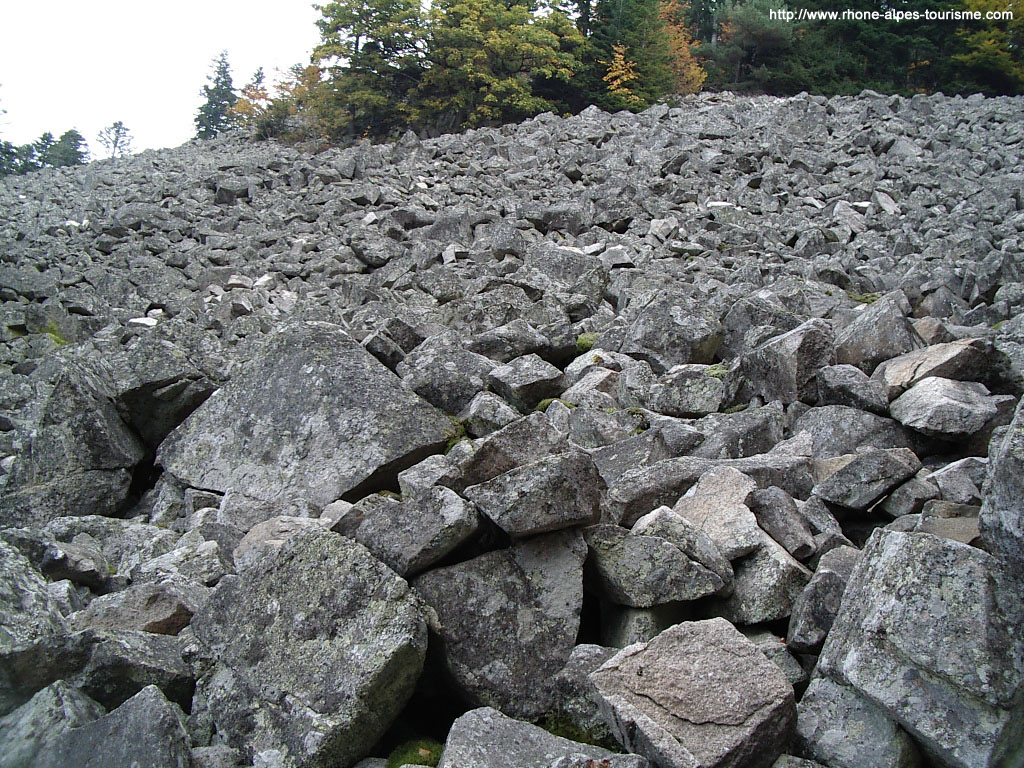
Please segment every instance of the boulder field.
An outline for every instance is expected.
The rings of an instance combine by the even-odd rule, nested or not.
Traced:
[[[341,148],[297,147],[234,136],[0,181],[0,768],[83,766],[87,768],[398,768],[392,749],[417,737],[441,741],[444,768],[1020,768],[1024,757],[1024,99],[865,93],[855,97],[697,95],[639,113],[542,115],[518,125]]]

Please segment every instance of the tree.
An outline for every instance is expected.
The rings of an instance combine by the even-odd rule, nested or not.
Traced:
[[[194,121],[197,129],[197,137],[205,139],[213,138],[233,126],[229,111],[236,101],[237,97],[234,91],[227,54],[227,51],[222,51],[213,62],[213,73],[207,77],[209,84],[203,86],[199,94],[206,99],[200,107]]]
[[[122,121],[117,121],[111,125],[105,128],[99,133],[98,140],[103,147],[107,150],[108,156],[112,158],[126,155],[130,152],[132,139],[129,131]]]
[[[74,128],[65,132],[56,142],[43,157],[45,164],[55,167],[65,167],[83,164],[88,161],[89,152],[87,143],[83,136]]]
[[[665,26],[665,30],[672,56],[671,68],[674,78],[673,92],[679,94],[691,94],[699,91],[706,78],[707,74],[694,57],[693,51],[694,45],[687,22],[689,8],[679,0],[668,0],[660,5],[659,15]]]
[[[962,30],[959,34],[967,50],[953,57],[954,61],[963,66],[978,80],[981,87],[988,93],[1020,94],[1024,89],[1024,2],[1017,0],[963,0],[968,10],[983,13],[1000,12],[1012,14],[1011,18],[1003,21],[985,20]]]

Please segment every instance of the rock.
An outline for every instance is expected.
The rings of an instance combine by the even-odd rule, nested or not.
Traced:
[[[192,715],[207,719],[225,742],[241,750],[246,761],[267,750],[278,750],[282,766],[316,763],[351,764],[364,756],[404,706],[420,674],[426,647],[426,627],[407,585],[357,543],[323,529],[311,528],[290,538],[274,555],[259,560],[240,577],[226,578],[193,620],[192,628],[203,653],[213,662],[198,682]]]
[[[42,526],[52,519],[68,515],[114,515],[128,496],[132,468],[143,458],[143,446],[121,419],[113,404],[110,384],[98,373],[71,361],[63,370],[46,400],[22,450],[11,466],[0,490],[0,523],[6,526]]]
[[[784,639],[770,632],[747,627],[749,628],[740,628],[741,633],[751,642],[771,661],[783,672],[790,684],[796,687],[804,686],[808,680],[807,673],[796,659],[787,649]]]
[[[818,319],[812,319],[791,330],[770,339],[743,357],[740,370],[749,382],[753,393],[768,401],[778,400],[788,403],[800,400],[811,401],[816,393],[816,375],[819,369],[830,364],[833,357],[833,334],[827,323]]]
[[[990,470],[985,496],[980,513],[979,524],[982,539],[986,549],[1001,559],[1006,565],[1007,572],[1011,574],[1024,574],[1024,517],[1020,512],[1020,501],[1024,496],[1024,420],[1024,406],[1018,405],[1013,421],[1004,437],[996,443],[989,460]]]
[[[466,562],[429,571],[413,580],[415,590],[432,610],[431,627],[442,643],[444,663],[462,694],[469,702],[496,707],[511,716],[536,717],[549,709],[552,702],[551,677],[564,667],[575,644],[582,602],[582,569],[587,549],[579,532],[562,531],[537,536],[514,545],[509,549],[485,554]]]
[[[366,497],[341,516],[332,526],[332,530],[350,537],[367,547],[369,551],[403,577],[415,575],[444,557],[476,532],[479,524],[479,517],[476,509],[448,488],[432,487],[421,495],[398,501],[377,495]]]
[[[810,580],[793,603],[786,641],[788,647],[798,653],[814,653],[819,652],[839,610],[845,588],[860,553],[852,547],[838,546],[822,555]]]
[[[938,498],[940,493],[938,488],[918,473],[888,494],[879,506],[882,511],[893,517],[898,517],[909,514],[919,513],[927,501]]]
[[[396,372],[411,389],[427,401],[446,413],[457,414],[469,405],[473,399],[487,387],[489,375],[496,367],[494,362],[481,355],[466,349],[465,341],[453,330],[429,338],[410,352],[396,368]]]
[[[465,488],[465,497],[476,503],[482,513],[513,537],[523,537],[569,527],[594,523],[600,518],[599,504],[604,484],[593,461],[585,452],[578,451],[550,456],[508,471],[483,483]]]
[[[864,372],[852,365],[823,366],[817,373],[817,399],[819,405],[843,405],[881,415],[887,415],[889,398],[886,388],[878,381],[867,376]],[[878,370],[882,370],[889,363],[883,363]]]
[[[716,574],[726,584],[730,583],[734,573],[729,562],[706,533],[686,518],[678,515],[667,507],[660,507],[638,519],[630,530],[633,535],[659,537],[671,543],[686,555],[689,559],[699,563]]]
[[[720,591],[726,584],[718,575],[700,563],[690,559],[683,550],[670,541],[656,536],[635,534],[615,525],[599,525],[583,529],[598,582],[605,595],[618,604],[640,608],[646,608],[670,602],[695,600]]]
[[[859,447],[892,448],[915,448],[915,437],[897,421],[847,406],[832,405],[809,409],[797,418],[791,429],[793,436],[806,431],[811,439],[811,457],[824,458],[854,453]]]
[[[919,382],[890,404],[890,411],[893,417],[903,425],[929,436],[947,439],[955,439],[977,432],[999,412],[986,386],[973,382],[962,382],[936,377],[929,377]]]
[[[920,764],[920,755],[912,740],[883,710],[848,687],[836,683],[826,678],[816,678],[810,685],[797,707],[797,742],[802,754],[836,768],[911,768]]]
[[[980,382],[989,379],[992,353],[991,344],[976,338],[966,338],[947,343],[936,344],[895,357],[878,366],[871,379],[884,386],[888,400],[894,400],[916,384],[930,377],[936,377],[955,380]]]
[[[647,768],[647,761],[635,755],[618,755],[602,748],[576,742],[550,734],[538,726],[512,719],[489,707],[469,711],[454,721],[448,735],[438,768],[501,768],[512,765],[523,768],[574,768],[578,765],[606,768]],[[583,763],[576,762],[576,756],[583,757]]]
[[[123,629],[170,635],[176,635],[189,624],[193,615],[202,605],[208,596],[209,590],[203,586],[179,577],[171,576],[152,582],[131,585],[123,591],[96,598],[85,609],[69,617],[68,622],[71,629]]]
[[[274,335],[243,377],[236,378],[212,396],[161,444],[158,459],[165,469],[187,485],[224,492],[232,489],[258,500],[271,500],[290,495],[302,496],[321,507],[352,491],[381,482],[443,446],[449,419],[401,386],[399,380],[337,326],[321,323],[291,325]],[[292,435],[294,442],[282,443],[282,435]]]
[[[183,724],[183,714],[179,708],[166,700],[160,690],[153,686],[148,686],[112,712],[89,723],[64,731],[51,742],[50,748],[40,754],[35,765],[41,768],[62,768],[69,765],[76,765],[85,768],[133,768],[137,766],[159,766],[169,768],[190,768],[189,739]]]
[[[838,334],[835,341],[836,363],[856,366],[870,374],[881,362],[925,346],[895,298],[885,297],[867,306],[858,317]]]
[[[591,675],[602,699],[602,709],[614,733],[629,750],[641,753],[657,765],[678,768],[689,766],[769,766],[780,755],[794,730],[796,715],[792,688],[781,671],[724,619],[683,623],[668,629],[648,643],[626,647]]]
[[[582,644],[575,646],[565,666],[553,677],[554,703],[552,712],[547,715],[548,719],[567,722],[571,726],[599,741],[613,743],[611,733],[601,715],[596,689],[588,676],[615,654],[616,649],[592,644]]]
[[[721,342],[720,325],[709,317],[697,303],[687,297],[664,291],[628,307],[624,315],[624,326],[621,333],[599,339],[601,348],[616,350],[648,362],[656,372],[664,372],[677,364],[710,364]]]
[[[324,521],[318,519],[287,516],[280,516],[271,518],[252,527],[242,538],[233,551],[232,558],[235,567],[239,572],[265,557],[275,554],[292,535],[312,527],[323,526]],[[346,509],[350,507],[346,502],[335,502],[336,505],[345,505]]]
[[[652,406],[655,411],[672,416],[701,416],[718,411],[726,398],[725,371],[720,367],[705,365],[679,365],[672,368],[661,378],[652,396]]]
[[[800,514],[795,501],[790,495],[780,488],[773,486],[768,488],[755,490],[749,500],[749,507],[754,515],[758,526],[780,544],[796,559],[804,559],[810,557],[815,551],[814,539],[810,529]]]
[[[495,392],[504,398],[521,411],[526,412],[530,410],[545,398],[556,397],[564,388],[563,376],[561,371],[535,354],[529,354],[515,359],[490,371],[489,381]]]
[[[680,499],[673,508],[674,513],[686,519],[708,535],[719,551],[730,561],[753,551],[761,543],[756,519],[746,504],[757,486],[755,482],[738,470],[726,466],[704,473],[690,491]]]
[[[521,416],[503,399],[492,392],[478,392],[459,416],[462,421],[468,433],[474,437],[482,437],[500,429],[516,420]]]
[[[80,727],[107,714],[103,707],[63,681],[58,681],[35,694],[29,701],[0,719],[0,768],[32,768],[38,757],[52,751],[55,739],[66,731]]]
[[[850,457],[850,461],[815,485],[813,493],[826,501],[851,509],[865,510],[887,493],[921,470],[921,463],[911,450],[905,449],[877,449],[868,447]]]
[[[1024,646],[1017,633],[1022,617],[1014,586],[994,558],[978,549],[926,534],[876,531],[868,542],[846,588],[842,605],[819,657],[818,671],[874,702],[905,729],[932,760],[943,765],[963,767],[997,765],[1016,751],[1024,661]]]

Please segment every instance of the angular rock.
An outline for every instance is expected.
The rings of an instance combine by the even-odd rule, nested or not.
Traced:
[[[934,377],[964,381],[984,381],[989,379],[991,362],[991,344],[981,339],[967,338],[946,343],[936,344],[895,357],[879,365],[872,375],[872,379],[882,385],[889,400],[893,400],[924,379]]]
[[[994,399],[984,385],[976,382],[962,382],[936,377],[929,377],[916,384],[890,404],[890,412],[895,419],[905,426],[932,437],[947,439],[958,439],[980,430],[999,413]]]
[[[575,646],[565,666],[553,677],[554,697],[553,709],[549,716],[554,715],[555,719],[566,721],[581,732],[589,734],[594,740],[611,743],[612,736],[600,712],[597,691],[588,676],[615,654],[616,649],[593,644],[582,644]]]
[[[710,363],[721,342],[721,326],[691,299],[668,291],[662,291],[628,308],[625,314],[626,324],[621,333],[620,339],[603,337],[598,341],[602,348],[616,350],[648,362],[656,372],[664,372],[676,365],[693,363],[704,364]]]
[[[817,678],[811,683],[797,707],[797,742],[801,753],[835,768],[915,768],[921,760],[918,750],[908,735],[878,706],[858,695],[854,690],[825,678]]]
[[[787,404],[798,400],[812,401],[816,392],[816,375],[819,369],[830,364],[833,357],[834,334],[828,324],[818,319],[812,319],[789,331],[767,341],[743,357],[740,370],[749,383],[753,392],[765,401],[779,400]]]
[[[449,331],[429,338],[410,352],[396,368],[396,372],[411,389],[430,403],[448,414],[457,414],[469,405],[472,400],[487,387],[489,375],[496,367],[494,362],[484,356],[467,350],[465,342],[455,331]]]
[[[824,458],[849,454],[864,446],[886,449],[891,448],[915,448],[916,439],[911,432],[892,419],[847,406],[832,405],[811,408],[797,418],[791,429],[793,436],[806,431],[811,437],[811,457]]]
[[[483,483],[466,488],[464,493],[467,498],[476,503],[482,513],[513,537],[523,537],[564,528],[595,523],[600,517],[600,499],[604,484],[592,459],[584,452],[578,450],[567,453],[550,456],[508,471]]]
[[[0,719],[0,768],[32,768],[40,755],[51,751],[55,740],[64,732],[84,725],[105,715],[106,711],[102,706],[63,681],[58,681],[35,694],[28,702]]]
[[[726,385],[724,381],[724,371],[709,365],[680,365],[672,368],[660,379],[652,395],[652,408],[661,413],[672,416],[683,417],[701,416],[718,411],[726,398]]]
[[[494,391],[523,412],[527,412],[543,399],[557,396],[564,388],[564,379],[561,371],[535,354],[531,354],[514,359],[490,371],[488,379]]]
[[[299,323],[276,333],[248,369],[212,396],[161,444],[158,460],[166,470],[187,485],[224,492],[231,489],[258,500],[272,500],[289,495],[301,496],[322,507],[351,491],[380,482],[442,447],[451,424],[446,417],[403,387],[398,379],[337,326],[324,323]]]
[[[1010,764],[1020,755],[1019,727],[1024,686],[1024,646],[1018,630],[1024,615],[1016,588],[994,557],[972,547],[926,534],[876,531],[868,542],[846,588],[841,608],[819,657],[818,672],[850,686],[882,708],[908,732],[935,763],[961,768]]]
[[[176,635],[189,624],[194,613],[202,606],[209,594],[208,588],[180,577],[169,576],[153,582],[131,585],[125,590],[96,598],[83,610],[68,618],[69,625],[73,630],[89,629],[111,629],[134,630],[159,634]]]
[[[188,737],[183,724],[183,715],[180,709],[168,701],[156,686],[149,686],[108,714],[82,726],[64,731],[37,757],[36,768],[62,768],[73,765],[89,768],[134,768],[138,766],[159,766],[163,768],[189,768],[191,762]]]
[[[755,490],[748,502],[759,527],[785,548],[795,558],[804,559],[813,554],[815,550],[813,535],[799,512],[795,500],[781,488],[773,486],[768,488]]]
[[[843,405],[881,415],[887,415],[889,401],[886,388],[878,381],[867,376],[864,372],[852,365],[836,365],[821,368],[817,374],[817,392],[819,405]],[[888,363],[883,363],[878,370],[882,370]]]
[[[681,550],[690,559],[702,565],[719,576],[723,583],[728,584],[734,575],[729,561],[722,553],[706,533],[687,519],[677,514],[667,507],[659,507],[636,521],[630,531],[633,535],[659,537],[668,541]]]
[[[809,582],[793,603],[786,641],[788,647],[798,653],[815,653],[819,652],[839,610],[846,585],[861,552],[851,547],[839,546],[822,555]]]
[[[673,508],[674,513],[686,519],[708,535],[720,552],[730,561],[752,552],[760,543],[760,534],[755,516],[746,504],[757,487],[755,482],[738,470],[728,467],[720,467],[704,473],[690,491],[680,499]]]
[[[301,531],[314,526],[323,526],[326,521],[320,519],[285,516],[271,518],[252,527],[239,542],[233,551],[232,558],[236,570],[240,572],[262,558],[278,551],[288,538]],[[346,509],[350,507],[346,502],[336,502],[327,507],[324,512],[336,505],[345,505]]]
[[[361,545],[329,531],[311,528],[290,538],[277,553],[256,563],[241,577],[226,578],[191,623],[196,639],[213,664],[198,682],[192,711],[209,720],[223,741],[241,750],[246,761],[267,750],[276,750],[282,766],[335,763],[348,766],[365,755],[406,703],[422,668],[426,644],[426,625],[407,585]]]
[[[895,299],[887,296],[869,305],[852,323],[838,333],[835,341],[836,363],[853,365],[870,374],[881,362],[924,346],[923,342]]]
[[[783,750],[793,732],[797,720],[792,688],[781,671],[725,620],[717,618],[706,621],[681,623],[665,631],[648,643],[626,647],[591,675],[602,699],[602,710],[614,733],[629,750],[641,753],[658,766],[669,768],[770,766]]]
[[[505,768],[510,765],[519,768],[575,768],[580,765],[606,768],[647,768],[648,762],[637,755],[619,755],[602,748],[576,742],[551,734],[537,726],[507,717],[495,709],[484,707],[467,712],[454,721],[449,732],[438,768]],[[577,756],[583,760],[577,763]]]
[[[1021,501],[1024,497],[1024,405],[1019,404],[1012,422],[1004,437],[996,443],[989,460],[990,472],[979,520],[981,536],[987,550],[1002,559],[1009,574],[1024,574],[1024,516],[1021,512]]]
[[[478,392],[459,416],[468,433],[474,437],[482,437],[500,429],[520,418],[520,414],[516,411],[502,398],[492,392]]]
[[[850,461],[815,485],[813,493],[826,501],[851,509],[865,510],[887,493],[917,473],[921,468],[921,463],[914,453],[907,449],[895,449],[885,450],[868,447],[852,456]]]
[[[578,532],[560,531],[531,538],[505,550],[484,554],[470,561],[427,572],[412,582],[416,591],[432,610],[431,627],[442,643],[444,663],[463,696],[472,703],[493,706],[512,716],[534,717],[548,710],[552,702],[551,677],[564,667],[575,644],[582,604],[582,569],[587,547]]]

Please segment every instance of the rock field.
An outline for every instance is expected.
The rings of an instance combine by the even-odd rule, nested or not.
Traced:
[[[636,115],[595,110],[432,139],[311,151],[234,136],[0,182],[0,767],[381,768],[395,745],[422,735],[444,742],[444,768],[1016,768],[1024,765],[1024,262],[1024,99],[863,94],[855,98],[695,96]]]

